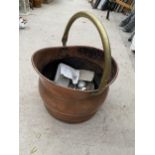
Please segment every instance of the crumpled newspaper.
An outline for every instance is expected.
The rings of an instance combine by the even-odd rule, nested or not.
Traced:
[[[81,69],[74,69],[74,68],[67,65],[63,63],[60,63],[58,66],[54,81],[56,84],[67,87],[69,86],[70,80],[72,81],[73,85],[77,85],[79,81],[84,81],[91,82],[93,80],[95,73],[92,71]]]

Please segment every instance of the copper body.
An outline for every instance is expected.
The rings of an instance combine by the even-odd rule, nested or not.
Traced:
[[[48,48],[42,49],[36,52],[32,57],[32,62],[35,69],[39,75],[39,91],[42,98],[46,107],[51,114],[55,117],[66,122],[75,123],[84,121],[88,119],[95,114],[98,109],[104,102],[108,93],[109,89],[109,85],[113,82],[116,77],[117,73],[117,65],[114,59],[112,57],[112,69],[111,76],[108,83],[101,93],[96,93],[97,89],[93,91],[81,91],[63,87],[57,85],[45,75],[44,75],[43,71],[46,65],[56,61],[56,60],[60,61],[63,59],[76,60],[77,57],[82,62],[77,63],[75,60],[71,65],[77,68],[89,69],[95,71],[99,76],[98,84],[102,75],[103,70],[104,58],[104,53],[102,50],[91,47],[79,46],[73,46],[71,47],[62,47]],[[46,74],[51,74],[56,71],[52,69]],[[81,64],[81,66],[78,65]]]
[[[104,102],[108,93],[110,84],[113,82],[116,77],[118,70],[117,65],[115,61],[111,56],[111,50],[109,40],[105,29],[102,24],[93,14],[86,12],[81,11],[72,16],[67,25],[65,29],[64,34],[62,38],[63,47],[58,47],[48,48],[42,49],[36,52],[32,57],[32,62],[35,69],[39,75],[39,91],[41,96],[48,111],[55,117],[66,122],[75,123],[84,121],[88,119],[96,113],[98,109]],[[95,72],[94,82],[95,86],[95,90],[89,91],[81,91],[76,89],[67,88],[56,85],[53,81],[56,71],[57,67],[60,62],[62,62],[73,67],[77,69],[84,69],[91,70]],[[81,46],[65,46],[68,38],[70,28],[75,20],[82,17],[87,18],[94,24],[98,31],[100,35],[104,51],[100,49],[97,49],[93,47]]]

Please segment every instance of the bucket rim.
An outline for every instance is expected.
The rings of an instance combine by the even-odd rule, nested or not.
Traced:
[[[118,65],[114,58],[113,59],[113,55],[112,57],[111,55],[112,63],[113,61],[116,69],[115,75],[113,77],[106,85],[102,90],[101,92],[99,89],[84,91],[82,91],[77,89],[73,89],[68,87],[65,87],[58,85],[53,81],[49,79],[41,73],[40,72],[36,66],[33,60],[34,60],[35,55],[40,52],[44,52],[42,51],[52,49],[58,48],[56,49],[60,48],[58,49],[63,48],[78,48],[76,47],[80,48],[84,47],[85,48],[92,48],[98,50],[102,52],[104,52],[103,49],[98,48],[90,46],[80,45],[74,45],[70,46],[64,46],[66,47],[60,46],[56,46],[50,47],[52,46],[42,48],[35,51],[31,57],[31,62],[33,67],[38,74],[39,75],[39,79],[40,77],[46,81],[50,84],[54,85],[54,86],[62,88],[60,89],[65,89],[69,91],[80,92],[88,94],[90,93],[94,94],[98,94],[99,91],[99,95],[101,93],[111,85],[116,79],[118,75],[119,70]]]

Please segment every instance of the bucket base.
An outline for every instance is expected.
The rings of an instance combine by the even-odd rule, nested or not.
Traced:
[[[76,117],[74,116],[69,115],[71,116],[68,115],[68,116],[64,114],[54,111],[50,109],[45,105],[45,107],[50,115],[51,115],[57,119],[64,122],[71,123],[80,123],[88,120],[94,115],[95,115],[96,112],[95,112],[92,114],[84,116],[77,116]]]

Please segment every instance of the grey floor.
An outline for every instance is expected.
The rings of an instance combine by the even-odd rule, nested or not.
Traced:
[[[26,29],[20,31],[20,42],[19,46],[20,50],[20,155],[32,155],[30,154],[39,155],[134,155],[134,93],[134,56],[129,47],[130,45],[127,41],[129,34],[122,32],[118,25],[125,16],[118,13],[112,13],[109,21],[105,20],[106,12],[92,9],[87,0],[54,0],[51,4],[43,5],[42,8],[35,9],[26,17],[28,20],[28,25]],[[48,114],[38,93],[38,75],[33,69],[31,63],[31,56],[38,49],[49,46],[61,46],[61,39],[66,23],[75,12],[83,10],[92,12],[102,21],[107,31],[110,40],[113,58],[115,58],[119,66],[119,73],[117,79],[112,85],[108,96],[104,104],[92,119],[80,124],[69,124],[59,121]],[[88,20],[81,18],[72,26],[68,42],[68,45],[89,45],[102,48],[100,39],[96,29]]]

